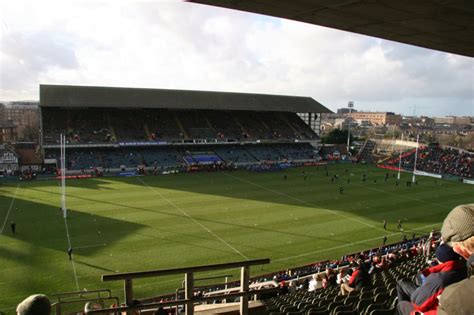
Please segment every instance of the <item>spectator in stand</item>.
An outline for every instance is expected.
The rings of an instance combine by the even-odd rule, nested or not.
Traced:
[[[443,292],[439,298],[439,302],[438,315],[445,315],[451,314],[462,315],[472,315],[474,308],[474,276],[473,272],[474,266],[474,204],[457,206],[450,212],[444,221],[441,232],[443,240],[453,248],[453,250],[467,260],[467,279],[449,286]]]
[[[308,292],[310,292],[314,291],[323,287],[322,284],[322,279],[321,275],[317,274],[318,275],[314,274],[312,277],[312,279],[309,283]]]
[[[446,244],[441,244],[436,251],[436,257],[440,264],[424,269],[420,274],[420,287],[411,281],[401,280],[397,282],[398,310],[401,315],[409,315],[414,311],[425,313],[432,311],[436,311],[438,307],[438,297],[445,288],[451,284],[458,282],[466,277],[466,272],[465,261]]]
[[[283,295],[288,293],[289,291],[287,284],[285,281],[282,281],[279,283],[280,293]]]
[[[290,283],[289,281],[288,290],[290,294],[295,293],[296,293],[296,286],[295,281],[291,281]]]
[[[365,264],[362,260],[358,259],[352,266],[353,272],[350,279],[348,283],[342,283],[340,287],[341,289],[341,295],[346,295],[353,291],[358,291],[365,286],[370,285],[370,278]]]
[[[341,268],[337,276],[336,283],[337,284],[339,285],[343,283],[347,283],[350,279],[350,275],[348,274],[346,274],[346,270],[345,268]]]
[[[327,282],[327,286],[337,285],[336,284],[336,276],[332,268],[326,268],[325,273],[326,278]]]
[[[44,295],[40,294],[35,294],[37,295],[32,295],[27,298],[20,303],[17,307],[16,311],[18,315],[47,315],[51,314],[51,303],[49,299]]]
[[[377,271],[378,270],[384,270],[388,269],[389,265],[385,257],[381,256],[374,256],[372,259],[371,267],[369,271],[369,274],[371,274]]]

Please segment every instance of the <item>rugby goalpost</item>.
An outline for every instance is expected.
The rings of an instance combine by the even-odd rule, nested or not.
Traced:
[[[63,212],[63,216],[65,220],[67,217],[66,196],[66,185],[65,181],[66,177],[65,171],[66,173],[66,164],[65,166],[66,160],[65,161],[66,140],[65,135],[61,134],[60,135],[60,164],[61,170],[60,168],[61,180],[61,209]]]
[[[415,152],[414,166],[413,170],[412,183],[415,183],[416,181],[416,166],[418,157],[419,139],[419,134],[417,134],[417,136],[416,140],[417,140]]]
[[[402,148],[398,149],[400,150],[399,155],[399,162],[398,171],[397,180],[400,180],[401,176],[401,172],[402,156],[402,150],[403,152]],[[401,141],[403,141],[403,133],[402,131],[401,137]]]

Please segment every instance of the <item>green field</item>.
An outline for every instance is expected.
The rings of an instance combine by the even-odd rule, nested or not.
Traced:
[[[116,282],[101,283],[100,275],[109,273],[178,267],[270,257],[272,264],[252,269],[253,275],[276,271],[354,252],[380,245],[383,236],[388,234],[389,242],[399,241],[402,235],[395,227],[397,220],[402,218],[407,235],[427,233],[433,228],[439,228],[445,216],[455,205],[474,202],[474,186],[459,183],[419,177],[419,184],[410,188],[402,184],[396,187],[394,178],[384,182],[385,171],[369,166],[340,165],[328,165],[329,175],[339,173],[340,179],[334,184],[326,175],[323,167],[296,168],[274,173],[251,173],[244,171],[228,173],[203,173],[121,178],[104,178],[81,180],[68,180],[67,201],[69,212],[67,223],[71,242],[74,249],[74,260],[69,262],[67,254],[68,243],[66,225],[59,208],[60,196],[58,183],[54,180],[4,183],[0,188],[0,310],[12,314],[17,303],[30,294],[41,293],[48,294],[85,289],[111,288],[116,295],[122,295],[122,283]],[[146,279],[134,281],[137,298],[173,291],[181,284],[182,276],[170,276],[162,278]],[[16,222],[17,232],[14,236],[10,230],[10,221]],[[388,231],[384,231],[381,223],[384,218],[388,221]],[[410,174],[403,174],[402,183],[412,178]],[[364,184],[360,178],[367,173],[367,180]],[[215,275],[229,273],[222,271],[207,274]],[[302,170],[307,174],[307,181],[303,180]],[[345,189],[343,194],[338,193],[341,186]],[[288,179],[283,181],[283,174],[287,174]]]

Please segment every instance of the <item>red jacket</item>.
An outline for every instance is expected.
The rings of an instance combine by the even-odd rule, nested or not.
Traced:
[[[428,268],[422,271],[422,273],[426,278],[422,286],[416,289],[414,293],[411,296],[411,301],[414,308],[413,314],[417,311],[429,315],[437,314],[438,302],[438,297],[448,285],[460,281],[466,277],[467,273],[464,261],[459,260],[457,261],[449,261],[433,267]]]

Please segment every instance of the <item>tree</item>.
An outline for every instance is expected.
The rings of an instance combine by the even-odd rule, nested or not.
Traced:
[[[333,129],[333,130],[326,134],[321,138],[322,143],[329,144],[342,144],[347,143],[348,130],[346,129],[343,130],[339,129]],[[351,133],[351,137],[350,141],[351,141],[355,140]]]

